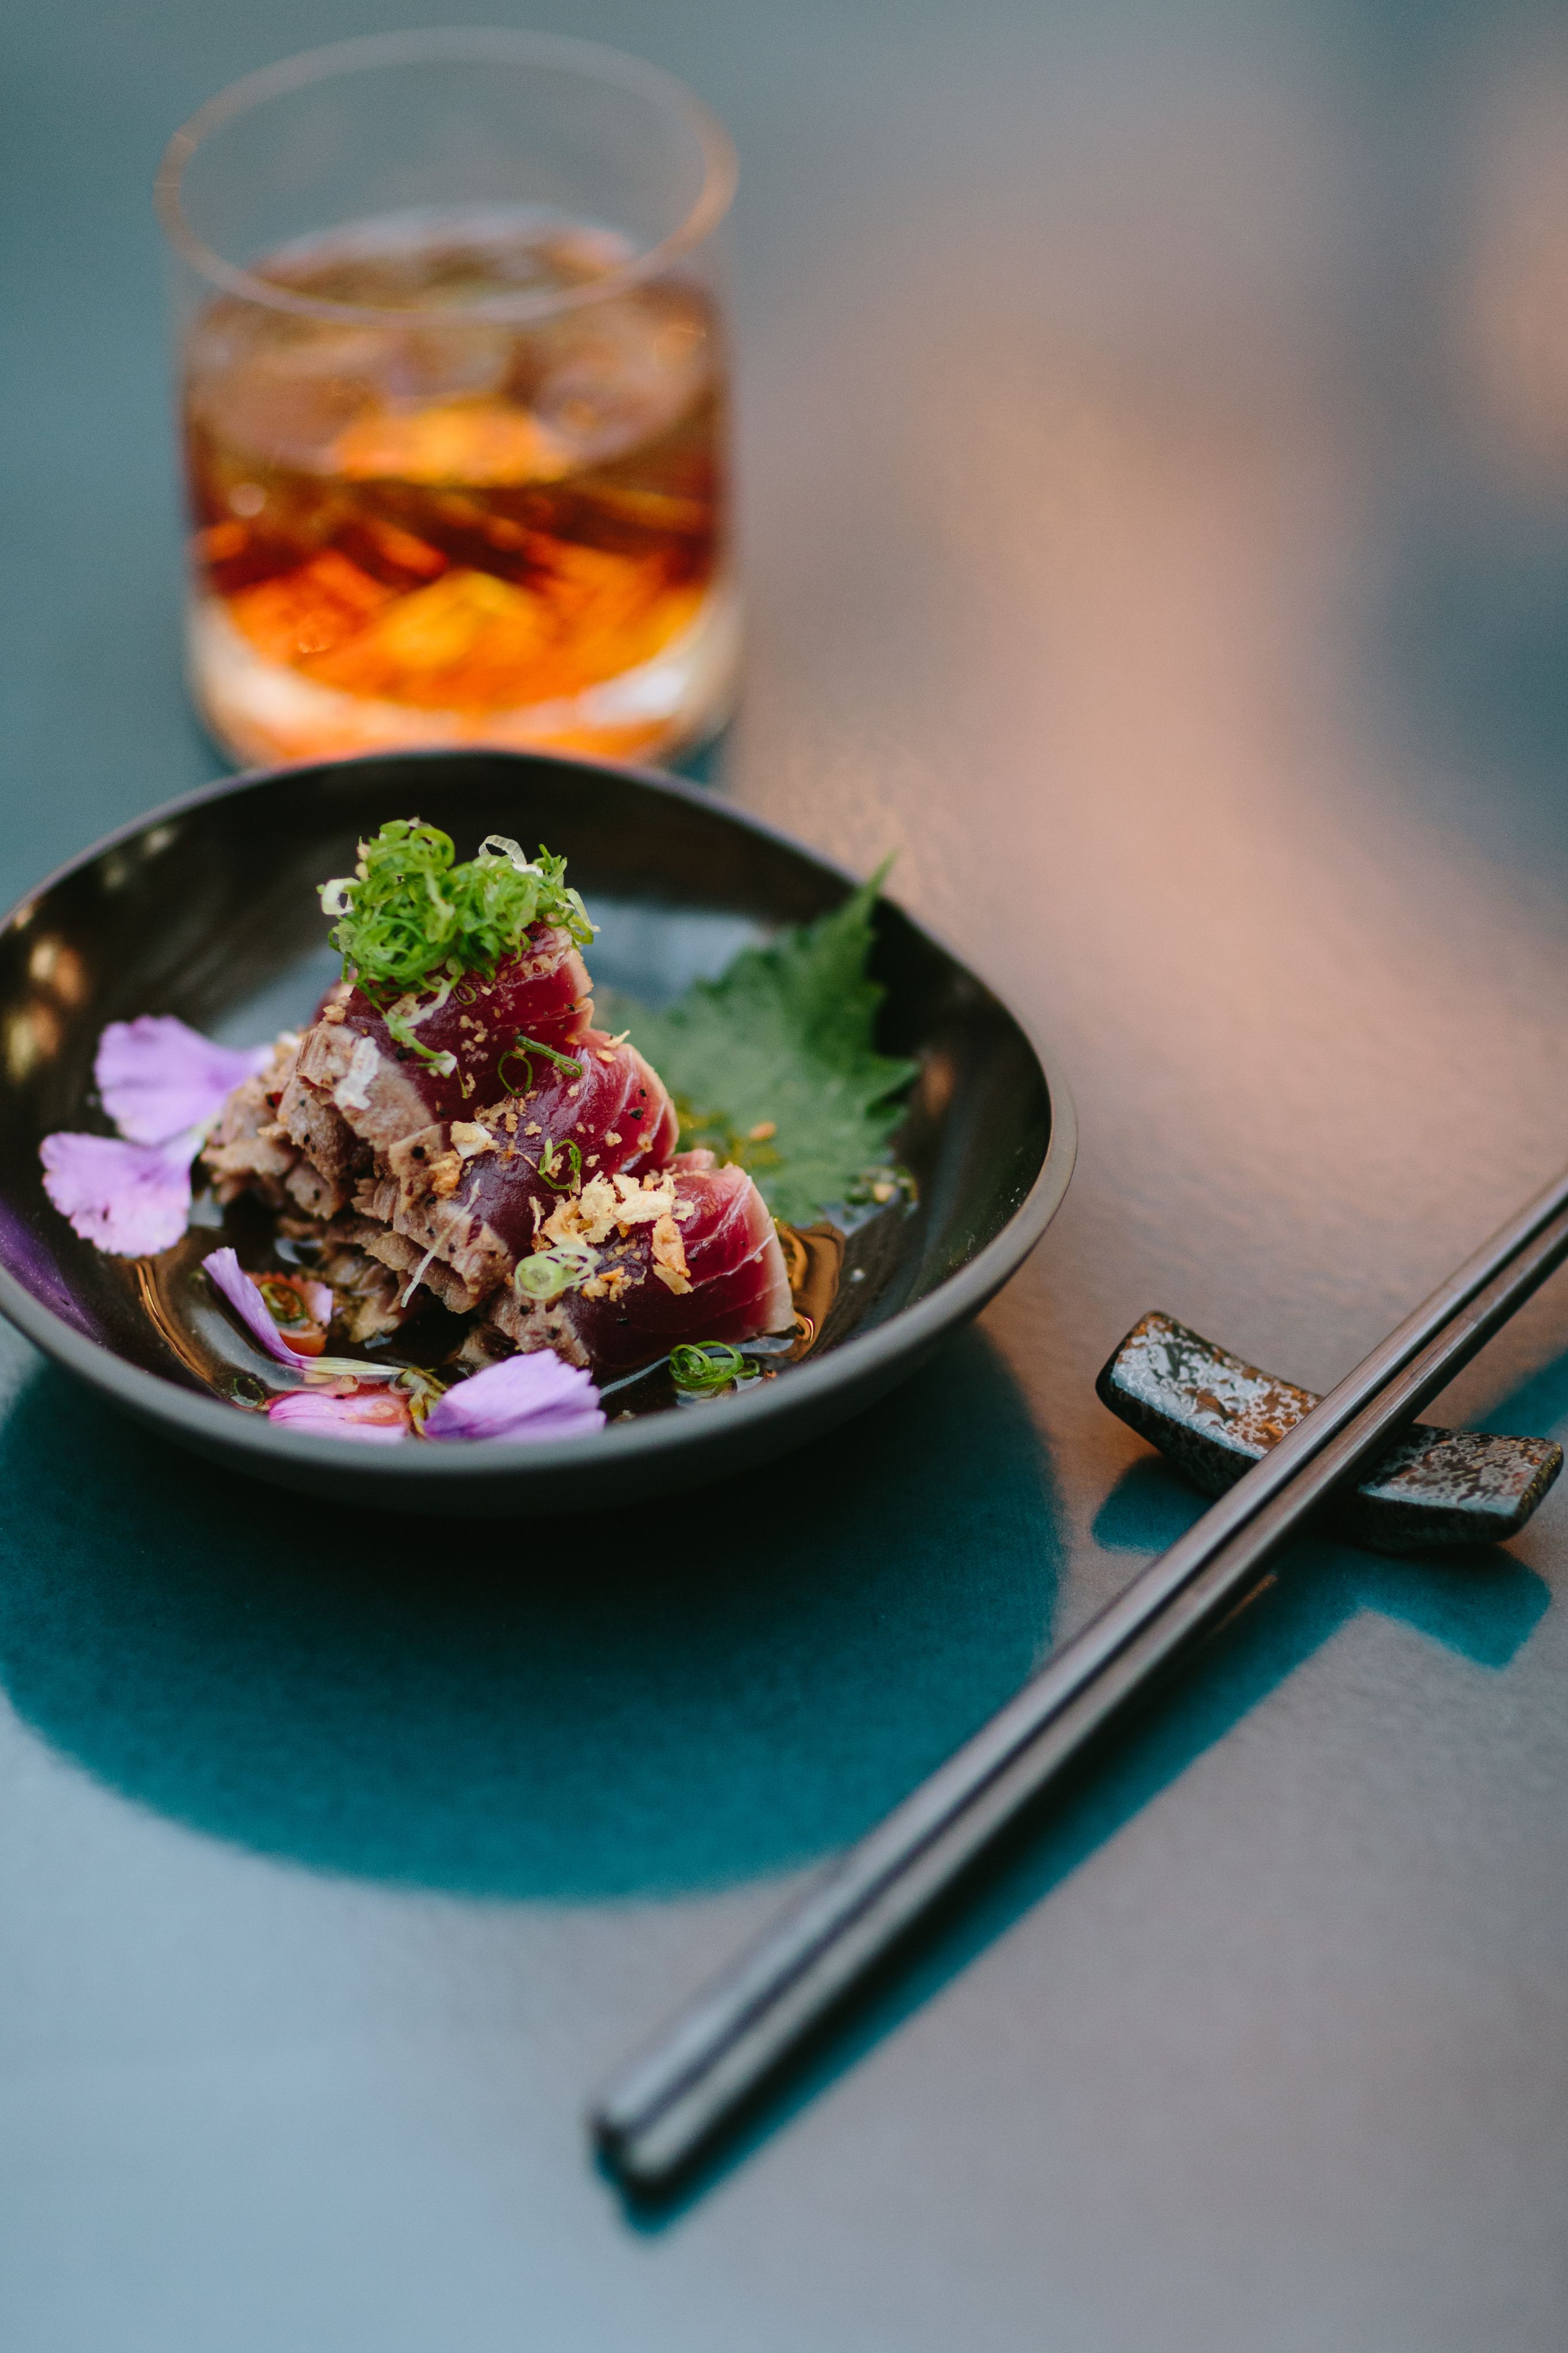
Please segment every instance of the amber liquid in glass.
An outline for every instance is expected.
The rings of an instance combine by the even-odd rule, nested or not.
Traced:
[[[185,353],[184,419],[194,527],[190,657],[195,694],[216,734],[242,760],[292,760],[419,743],[487,742],[637,756],[700,737],[723,714],[734,630],[723,574],[722,374],[712,301],[695,281],[671,273],[525,321],[494,315],[504,300],[584,292],[626,260],[625,244],[603,230],[511,216],[386,220],[288,248],[253,271],[289,293],[381,312],[380,319],[335,318],[224,297],[197,320]]]

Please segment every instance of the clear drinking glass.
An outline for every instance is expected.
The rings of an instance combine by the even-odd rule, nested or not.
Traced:
[[[183,435],[192,523],[188,654],[193,695],[216,738],[240,761],[275,762],[412,744],[479,742],[647,757],[700,742],[726,715],[738,637],[726,534],[726,389],[716,244],[736,174],[722,127],[678,83],[648,64],[574,40],[519,33],[452,30],[391,35],[334,45],[249,76],[210,102],[172,141],[157,178],[157,208],[174,250]]]

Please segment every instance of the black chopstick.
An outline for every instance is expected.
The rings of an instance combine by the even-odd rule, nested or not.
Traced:
[[[1568,1171],[1465,1263],[984,1726],[807,1891],[617,2078],[594,2106],[590,2126],[607,2164],[630,2188],[653,2190],[674,2177],[788,2053],[1132,1696],[1190,1646],[1261,1578],[1269,1559],[1314,1508],[1389,1443],[1568,1255]]]

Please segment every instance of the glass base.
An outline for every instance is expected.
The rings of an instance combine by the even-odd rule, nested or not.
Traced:
[[[718,589],[709,596],[689,628],[647,662],[565,699],[500,710],[437,710],[349,694],[265,657],[236,628],[219,602],[209,597],[192,603],[187,618],[187,674],[197,710],[221,748],[243,765],[284,764],[388,749],[448,744],[489,744],[522,750],[550,749],[629,759],[667,759],[710,739],[731,714],[740,650],[738,612],[732,593]]]

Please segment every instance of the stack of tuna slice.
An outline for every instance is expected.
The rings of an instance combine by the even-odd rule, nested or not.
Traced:
[[[543,1346],[608,1378],[659,1359],[678,1342],[739,1341],[789,1328],[794,1310],[774,1223],[748,1173],[702,1152],[677,1152],[678,1119],[664,1083],[631,1044],[594,1028],[590,976],[568,933],[541,922],[494,974],[381,1009],[347,980],[333,987],[303,1036],[281,1041],[269,1067],[235,1091],[203,1155],[220,1201],[252,1191],[280,1211],[283,1233],[316,1239],[352,1338],[367,1340],[395,1328],[429,1296],[475,1320],[462,1354],[470,1366]]]

